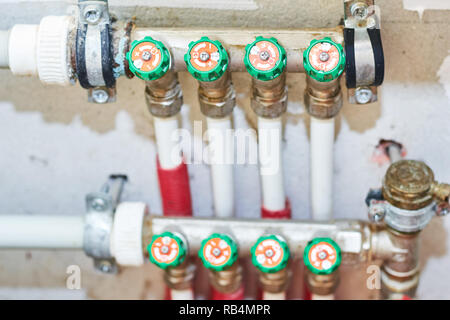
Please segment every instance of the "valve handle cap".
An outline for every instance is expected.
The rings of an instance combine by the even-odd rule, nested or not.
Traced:
[[[166,269],[170,267],[174,267],[178,266],[185,260],[187,253],[187,248],[186,243],[184,239],[180,234],[173,232],[164,232],[158,235],[154,235],[151,242],[148,246],[147,249],[149,253],[149,258],[151,262],[155,264],[162,269]]]
[[[233,265],[236,261],[238,257],[238,250],[236,242],[229,236],[225,234],[215,233],[210,236],[202,241],[201,247],[198,254],[204,265],[207,268],[214,271],[222,271],[227,269]]]
[[[307,267],[312,273],[322,275],[330,274],[336,270],[340,266],[341,262],[341,250],[337,243],[333,240],[329,238],[315,238],[309,242],[304,251],[304,257],[303,255],[304,262]]]
[[[281,236],[275,235],[269,235],[260,237],[251,249],[252,263],[261,271],[267,273],[274,273],[279,271],[285,268],[289,260],[290,254],[289,248],[287,243]]]

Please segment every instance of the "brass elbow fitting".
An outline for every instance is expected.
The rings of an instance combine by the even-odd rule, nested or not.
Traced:
[[[206,116],[206,117],[218,119],[223,118],[231,114],[235,106],[235,93],[231,81],[230,72],[225,72],[220,78],[214,81],[208,82],[199,81],[199,87],[198,94],[199,102],[202,114]]]
[[[238,263],[234,263],[230,268],[221,271],[217,271],[209,270],[209,278],[212,285],[217,291],[224,293],[232,293],[237,291],[241,287],[242,283],[242,267]]]
[[[287,98],[286,75],[284,71],[280,76],[272,80],[266,81],[262,81],[255,78],[252,79],[252,84],[251,107],[252,109],[259,117],[271,119],[277,118],[287,111]]]
[[[169,268],[165,269],[164,276],[164,280],[167,285],[170,289],[179,290],[184,290],[192,288],[195,271],[195,265],[191,263],[186,259],[182,264],[176,267]]]
[[[308,268],[306,278],[306,283],[308,288],[311,293],[317,295],[322,296],[333,295],[339,283],[339,272],[334,272],[329,274],[323,275],[312,273]]]
[[[305,90],[304,101],[307,112],[312,116],[319,119],[329,119],[335,117],[339,112],[343,105],[340,81],[340,77],[328,82],[321,82],[314,79],[307,75],[306,80],[307,85]]]

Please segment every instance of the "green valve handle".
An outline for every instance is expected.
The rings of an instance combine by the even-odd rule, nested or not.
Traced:
[[[328,37],[318,40],[316,39],[311,41],[309,46],[303,53],[303,63],[305,71],[312,78],[320,82],[327,82],[338,78],[344,70],[345,66],[345,57],[343,49],[341,45],[333,41]]]
[[[215,40],[211,40],[207,37],[203,37],[199,40],[191,43],[190,42],[188,52],[184,55],[184,59],[187,66],[187,70],[191,73],[194,78],[200,81],[207,82],[214,81],[220,78],[225,72],[228,66],[229,62],[228,54],[219,41]]]
[[[232,238],[225,234],[215,233],[210,236],[202,241],[201,247],[198,253],[205,267],[211,270],[218,271],[222,271],[227,269],[233,265],[237,259],[238,255],[238,250],[236,242]]]
[[[127,52],[126,57],[128,61],[130,71],[142,80],[150,81],[158,79],[165,75],[169,69],[171,64],[171,57],[170,53],[163,43],[147,36],[141,40],[136,40],[132,42],[131,49]]]
[[[323,275],[330,274],[336,270],[340,266],[341,262],[341,250],[336,242],[329,238],[315,238],[309,242],[307,246],[304,251],[304,262],[307,267],[311,272],[319,275]]]
[[[268,81],[276,78],[281,75],[285,68],[287,61],[285,49],[281,46],[275,38],[266,38],[258,36],[255,41],[247,45],[244,60],[245,67],[252,77],[262,81]]]
[[[158,235],[154,235],[151,242],[148,246],[147,249],[149,253],[149,258],[151,262],[155,264],[162,269],[166,269],[170,267],[175,267],[179,265],[184,261],[187,254],[187,247],[184,240],[182,236],[176,233],[168,232],[164,232]]]
[[[286,241],[282,237],[275,235],[269,235],[260,237],[251,249],[252,262],[260,271],[268,273],[274,273],[279,271],[285,268],[288,262],[290,255],[289,248]]]

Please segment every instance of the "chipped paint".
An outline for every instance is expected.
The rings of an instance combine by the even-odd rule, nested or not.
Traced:
[[[446,0],[425,0],[427,1],[421,0],[403,0],[403,6],[406,10],[417,11],[419,15],[419,18],[422,19],[423,14],[425,10],[450,10],[450,1]]]

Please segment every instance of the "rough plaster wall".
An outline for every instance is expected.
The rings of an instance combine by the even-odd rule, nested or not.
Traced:
[[[126,172],[131,177],[124,199],[148,201],[154,213],[161,210],[155,175],[153,128],[144,102],[142,81],[121,79],[118,83],[118,100],[115,104],[100,106],[86,103],[86,93],[78,86],[63,88],[42,85],[36,78],[14,78],[8,70],[0,70],[0,148],[4,156],[0,160],[0,212],[6,214],[82,214],[84,210],[83,198],[86,193],[97,189],[110,172]],[[447,147],[450,137],[448,120],[450,116],[449,89],[450,60],[449,11],[425,10],[420,20],[418,9],[401,1],[377,1],[382,11],[382,35],[386,58],[386,81],[381,90],[379,103],[363,107],[345,105],[337,121],[334,209],[337,218],[367,218],[363,199],[369,187],[378,187],[386,167],[378,167],[369,160],[379,138],[391,138],[404,143],[411,158],[424,160],[431,166],[441,181],[450,181],[450,171],[447,165],[450,154]],[[162,296],[160,271],[150,265],[136,269],[127,269],[117,277],[97,275],[92,271],[91,262],[81,252],[1,251],[0,256],[0,286],[9,287],[60,288],[64,286],[67,265],[79,264],[83,273],[82,286],[85,291],[76,297],[105,298],[156,298]],[[199,2],[178,2],[179,8],[120,7],[120,11],[114,10],[115,1],[111,1],[113,10],[120,16],[137,15],[139,24],[161,26],[236,26],[315,27],[336,25],[341,17],[341,0],[275,2],[255,0],[256,7],[243,10],[199,10],[186,4]],[[289,104],[286,120],[284,155],[286,188],[292,203],[294,218],[309,218],[309,186],[308,119],[303,106],[304,75],[288,74]],[[446,271],[450,266],[450,222],[448,218],[434,220],[423,233],[421,260],[424,267],[419,293],[420,298],[450,298],[449,280]],[[2,15],[0,29],[8,28],[14,23],[36,23],[46,14],[65,13],[65,1],[35,1],[23,3],[0,0]],[[255,166],[236,167],[237,216],[257,217],[259,209],[258,173]],[[195,215],[208,215],[212,213],[211,196],[208,192],[209,172],[207,166],[191,165],[190,169]],[[249,111],[250,76],[243,73],[234,73],[233,80],[237,90],[238,106],[235,112],[235,126],[241,128],[253,126],[254,120]],[[192,130],[192,121],[202,119],[196,99],[196,84],[189,74],[181,73],[180,77],[186,104],[182,113],[183,126]],[[355,298],[371,294],[364,291],[364,269],[355,275],[346,271],[338,294],[344,298]],[[57,289],[39,293],[35,291],[0,289],[0,297],[29,297],[41,294],[48,297],[57,294]]]

